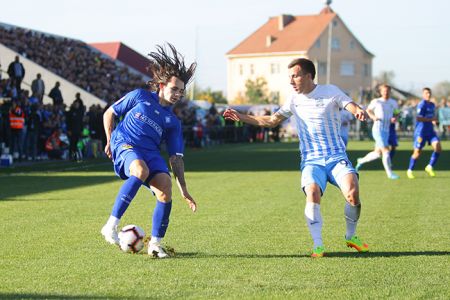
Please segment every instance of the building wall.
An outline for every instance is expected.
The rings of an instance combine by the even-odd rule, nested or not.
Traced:
[[[338,40],[340,45],[339,49],[332,49],[331,54],[331,70],[330,83],[338,86],[343,90],[353,96],[357,95],[361,88],[370,88],[372,81],[372,57],[363,49],[361,45],[338,17],[333,20],[332,34],[332,38]],[[321,72],[324,66],[326,71],[328,44],[328,28],[319,37],[320,43],[314,44],[308,52],[308,57],[316,64],[317,74],[317,82],[320,84],[326,84],[326,73]]]
[[[244,98],[246,89],[245,84],[248,79],[254,80],[259,77],[263,77],[267,82],[267,90],[270,101],[276,104],[282,104],[293,89],[289,85],[288,65],[294,58],[305,57],[305,53],[289,53],[291,54],[263,56],[252,56],[228,57],[227,76],[227,99],[231,102],[240,96]]]
[[[294,58],[305,57],[310,59],[315,63],[317,74],[316,82],[320,84],[326,84],[326,72],[328,41],[328,27],[318,38],[319,42],[312,45],[307,53],[303,52],[279,54],[248,55],[230,56],[227,57],[227,98],[231,102],[238,97],[245,95],[245,82],[249,79],[254,80],[258,77],[264,77],[268,83],[268,88],[269,94],[272,92],[279,92],[279,102],[281,105],[292,90],[289,83],[287,66]],[[332,49],[331,56],[331,72],[330,83],[336,85],[353,97],[357,97],[361,89],[371,88],[372,79],[372,56],[364,50],[362,46],[344,24],[338,16],[333,21],[332,34],[332,38],[338,40],[340,45],[339,49]],[[279,72],[272,73],[271,64],[279,65]],[[251,71],[251,66],[253,66],[253,74]],[[325,74],[323,69],[325,66]]]

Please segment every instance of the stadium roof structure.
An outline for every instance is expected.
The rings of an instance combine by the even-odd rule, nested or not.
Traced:
[[[149,76],[149,75],[146,69],[150,62],[150,60],[145,57],[123,43],[119,41],[115,42],[110,42],[90,43],[89,45],[93,47],[112,58],[121,62],[129,66],[138,71],[144,75]]]
[[[270,17],[268,21],[234,48],[227,53],[228,56],[240,55],[284,53],[288,52],[307,52],[314,44],[320,36],[327,28],[329,24],[335,17],[340,17],[327,5],[318,15],[305,15],[299,16],[285,15]],[[359,41],[355,38],[361,46],[369,55],[373,56]],[[270,43],[266,43],[269,36],[271,40]]]

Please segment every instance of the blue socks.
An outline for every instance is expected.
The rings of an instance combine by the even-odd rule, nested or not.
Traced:
[[[429,166],[430,164],[433,168],[436,163],[440,155],[440,153],[438,152],[433,152],[430,159]]]
[[[157,199],[155,208],[153,213],[152,228],[152,237],[164,238],[169,222],[169,218],[171,211],[172,205],[172,201],[165,203],[166,202],[161,202]]]
[[[118,194],[113,207],[111,215],[119,219],[121,218],[124,213],[135,196],[140,187],[144,183],[140,179],[134,176],[130,176],[124,183],[121,188]]]
[[[396,149],[391,149],[389,153],[391,161],[392,161],[394,156],[396,152]]]
[[[408,170],[413,170],[415,166],[416,162],[416,158],[415,160],[412,156],[410,159]]]

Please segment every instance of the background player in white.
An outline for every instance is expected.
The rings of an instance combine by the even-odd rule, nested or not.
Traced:
[[[346,200],[344,212],[346,223],[346,231],[345,238],[347,246],[355,248],[359,252],[368,252],[368,245],[364,243],[355,235],[357,223],[360,215],[361,207],[359,195],[359,187],[357,175],[346,155],[344,143],[340,136],[340,128],[341,122],[339,109],[345,109],[349,111],[359,120],[366,120],[366,113],[338,88],[332,85],[314,85],[314,80],[316,72],[314,64],[309,59],[301,58],[292,61],[288,66],[290,83],[295,92],[288,98],[280,110],[269,116],[254,116],[242,114],[232,109],[227,109],[224,113],[225,118],[263,127],[275,127],[291,116],[295,117],[300,142],[299,145],[301,154],[302,188],[306,195],[305,216],[314,244],[312,257],[323,257],[325,250],[322,239],[322,219],[320,211],[320,202],[328,181],[340,188]]]
[[[400,177],[391,171],[390,149],[388,141],[389,137],[389,130],[392,119],[394,115],[394,111],[398,108],[397,102],[390,98],[391,87],[386,84],[382,84],[379,89],[381,97],[372,100],[367,109],[367,112],[369,116],[374,122],[372,129],[373,137],[375,141],[375,149],[362,158],[358,158],[357,161],[356,170],[358,171],[364,164],[377,159],[381,157],[384,168],[389,179],[397,179]]]

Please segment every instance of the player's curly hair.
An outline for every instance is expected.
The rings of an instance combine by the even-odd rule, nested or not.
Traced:
[[[147,69],[150,73],[152,79],[147,83],[153,91],[158,91],[160,83],[166,84],[173,76],[178,78],[184,82],[185,86],[188,84],[194,74],[197,65],[195,62],[190,65],[189,68],[185,66],[184,58],[171,43],[167,43],[170,53],[165,46],[157,45],[156,47],[157,51],[149,53],[150,63]]]

